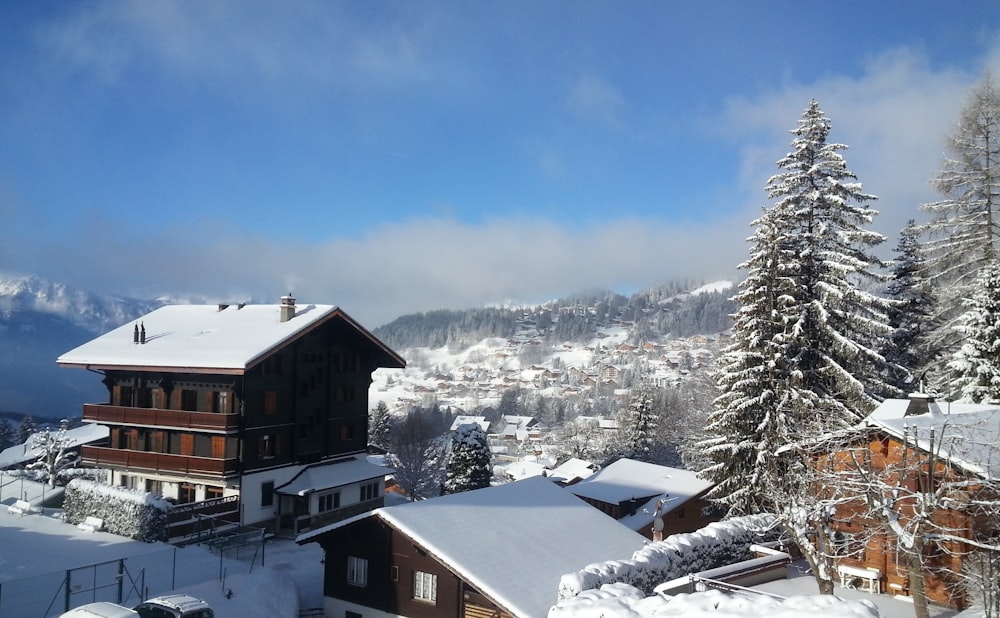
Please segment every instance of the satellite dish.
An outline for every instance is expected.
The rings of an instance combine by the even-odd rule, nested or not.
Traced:
[[[662,518],[658,517],[653,520],[652,526],[652,531],[662,531],[664,526]]]

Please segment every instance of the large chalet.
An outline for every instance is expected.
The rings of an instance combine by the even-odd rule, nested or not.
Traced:
[[[84,404],[83,419],[109,427],[108,446],[83,446],[83,463],[109,470],[111,484],[150,491],[182,505],[210,502],[228,502],[242,524],[268,525],[293,534],[382,504],[385,469],[368,463],[363,456],[367,443],[367,395],[373,371],[379,367],[402,368],[406,362],[335,305],[298,305],[289,294],[276,305],[175,305],[162,307],[58,357],[61,366],[85,368],[101,375],[108,392],[108,402]]]

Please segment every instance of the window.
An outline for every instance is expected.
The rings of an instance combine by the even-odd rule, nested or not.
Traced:
[[[228,391],[217,391],[212,393],[213,396],[212,401],[212,411],[215,413],[228,413],[230,410],[229,400],[230,400]]]
[[[333,492],[328,494],[319,496],[319,512],[325,512],[336,509],[340,507],[340,492]]]
[[[273,436],[266,434],[268,435],[263,435],[258,438],[258,456],[262,459],[272,458],[275,457],[275,441]]]
[[[225,490],[221,487],[206,486],[205,492],[206,496],[206,500],[214,499],[218,498],[222,498]]]
[[[347,569],[347,582],[351,585],[363,587],[367,585],[368,560],[349,555]]]
[[[179,486],[179,490],[178,503],[185,504],[195,502],[195,495],[196,489],[195,485],[188,483],[181,483]]]
[[[181,402],[180,409],[186,411],[197,411],[198,407],[197,396],[197,391],[190,389],[181,389]]]
[[[264,399],[263,403],[264,413],[268,415],[278,414],[278,393],[274,390],[264,391]]]
[[[437,575],[420,571],[415,571],[414,576],[414,588],[413,599],[434,603],[436,602]]]
[[[360,486],[360,500],[362,502],[375,499],[377,495],[379,483],[377,481]]]
[[[261,507],[269,507],[273,505],[274,495],[274,480],[270,481],[266,481],[261,484]]]

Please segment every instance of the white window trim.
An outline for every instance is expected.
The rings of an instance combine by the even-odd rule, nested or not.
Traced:
[[[369,560],[354,556],[348,556],[347,575],[347,582],[351,585],[361,587],[367,587],[368,561]]]
[[[430,573],[419,571],[414,571],[414,591],[413,598],[417,600],[434,604],[436,603],[437,584],[437,575]]]

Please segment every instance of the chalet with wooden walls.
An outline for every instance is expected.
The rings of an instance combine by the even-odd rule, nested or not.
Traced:
[[[642,547],[646,539],[603,515],[547,479],[536,477],[498,486],[382,508],[297,537],[297,543],[319,542],[324,549],[324,615],[329,616],[471,618],[537,618],[546,615],[558,598],[560,577],[612,556],[629,555]]]
[[[628,459],[620,459],[566,489],[572,493],[621,523],[650,539],[659,540],[672,534],[695,531],[721,518],[722,513],[704,497],[713,486],[690,471]]]
[[[957,539],[974,539],[997,544],[997,516],[987,517],[972,506],[981,501],[997,502],[1000,473],[1000,406],[937,401],[925,395],[915,394],[908,399],[892,399],[882,402],[862,423],[857,434],[835,451],[820,457],[820,465],[837,471],[841,479],[857,478],[860,460],[864,474],[878,480],[879,485],[868,483],[869,490],[889,497],[901,526],[911,528],[916,501],[945,495],[957,507],[935,509],[930,518],[939,533],[946,530],[949,539],[927,543],[921,557],[926,595],[930,602],[961,608],[967,604],[960,583],[964,558],[973,547]],[[898,552],[895,535],[885,533],[863,500],[841,496],[830,524],[841,583],[875,592],[909,596],[912,592],[903,552]]]
[[[368,390],[372,372],[379,367],[404,368],[405,361],[335,305],[296,305],[295,299],[286,295],[278,305],[175,305],[163,307],[62,355],[57,362],[64,367],[83,367],[100,375],[108,392],[107,402],[84,404],[83,418],[109,427],[110,443],[106,447],[84,446],[81,454],[86,465],[108,469],[111,484],[146,490],[185,505],[211,501],[236,505],[240,524],[279,524],[294,533],[312,527],[314,517],[327,522],[335,513],[350,513],[382,505],[385,469],[366,463]]]

